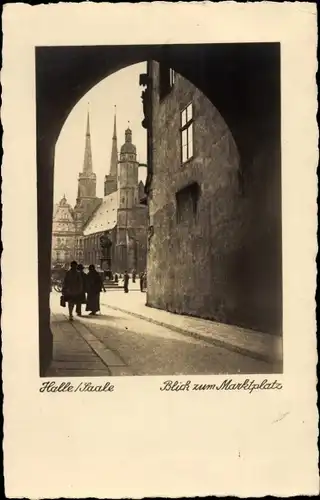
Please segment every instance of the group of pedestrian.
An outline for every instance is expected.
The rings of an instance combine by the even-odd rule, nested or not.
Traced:
[[[76,306],[76,314],[81,317],[82,313],[82,305],[86,304],[86,311],[89,311],[89,315],[95,315],[100,309],[100,294],[102,290],[105,291],[104,285],[99,273],[96,270],[93,264],[90,265],[88,274],[85,273],[82,264],[77,264],[77,262],[73,261],[70,266],[70,270],[66,273],[62,289],[62,301],[68,303],[69,317],[71,322],[73,319],[73,311]]]
[[[130,277],[127,271],[125,271],[123,276],[123,280],[124,292],[127,293],[129,292],[129,281]],[[140,291],[143,292],[146,288],[146,272],[141,272],[139,276],[140,284]],[[132,282],[135,283],[136,275],[135,276],[133,272],[132,274]]]

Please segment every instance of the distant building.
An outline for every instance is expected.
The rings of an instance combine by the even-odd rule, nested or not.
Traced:
[[[83,169],[78,178],[78,191],[76,203],[74,209],[66,202],[65,198],[55,207],[53,225],[52,254],[52,265],[60,262],[69,263],[72,258],[85,265],[93,264],[106,267],[106,263],[101,261],[100,238],[108,231],[112,244],[112,270],[118,272],[130,271],[134,269],[138,272],[145,270],[146,266],[148,216],[144,188],[144,184],[139,181],[139,165],[137,158],[136,146],[132,142],[132,132],[129,127],[125,133],[125,142],[121,148],[120,159],[118,159],[116,117],[114,117],[114,125],[109,174],[105,175],[104,186],[104,195],[103,199],[96,197],[96,175],[93,171],[89,116],[88,114]],[[68,244],[64,252],[61,247],[67,240]]]
[[[65,195],[61,200],[54,208],[52,234],[52,265],[59,264],[64,265],[69,263],[75,256],[75,243],[77,235],[77,231],[72,207],[67,202]]]
[[[146,87],[142,95],[145,118],[143,124],[148,134],[148,173],[146,189],[148,196],[149,216],[147,304],[153,307],[274,333],[281,331],[281,289],[279,285],[281,265],[281,241],[279,242],[279,214],[273,206],[273,200],[277,200],[278,186],[275,181],[278,165],[273,166],[268,149],[262,144],[259,150],[253,151],[253,161],[247,168],[247,184],[236,143],[225,121],[209,99],[190,82],[161,63],[149,61],[147,74],[140,76],[140,84]]]

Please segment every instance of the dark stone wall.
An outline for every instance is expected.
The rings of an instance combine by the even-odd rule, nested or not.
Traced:
[[[273,333],[281,333],[281,195],[280,166],[274,140],[268,136],[264,143],[254,144],[255,153],[244,171],[237,145],[225,121],[209,100],[187,80],[177,75],[175,84],[170,93],[160,102],[159,97],[159,63],[152,63],[151,68],[153,95],[153,122],[152,126],[153,144],[153,176],[149,198],[150,223],[154,233],[149,242],[148,263],[148,286],[147,305],[179,313],[192,315]],[[181,166],[180,125],[180,111],[192,100],[194,107],[194,158]],[[192,212],[185,214],[181,221],[177,220],[176,192],[194,181],[200,186],[200,196],[196,216]]]

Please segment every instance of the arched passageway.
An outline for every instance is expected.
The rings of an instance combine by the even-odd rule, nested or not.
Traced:
[[[265,175],[265,183],[271,179],[274,184],[272,206],[273,211],[281,214],[280,100],[280,45],[275,43],[257,44],[218,44],[135,46],[37,47],[36,52],[37,145],[38,207],[38,242],[39,268],[39,317],[41,373],[43,375],[51,358],[52,340],[50,329],[49,300],[52,210],[53,204],[53,177],[55,144],[65,120],[73,107],[84,94],[100,81],[115,72],[129,65],[148,60],[163,62],[186,78],[208,97],[224,118],[236,142],[240,155],[244,194],[250,182],[252,168],[262,155],[266,173],[268,169],[268,160],[272,165],[272,176]],[[272,267],[277,292],[281,295],[281,248]],[[281,218],[269,238],[281,242]]]

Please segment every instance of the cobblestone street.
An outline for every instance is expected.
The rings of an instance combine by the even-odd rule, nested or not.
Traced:
[[[150,375],[268,373],[279,371],[279,364],[267,359],[263,360],[263,348],[270,351],[279,340],[268,335],[263,342],[265,335],[207,321],[195,318],[185,317],[150,308],[144,305],[146,296],[137,290],[125,295],[121,289],[101,294],[101,314],[94,317],[84,315],[70,323],[67,317],[67,310],[59,306],[59,294],[52,293],[51,300],[52,330],[54,338],[53,361],[47,376],[91,376]]]

